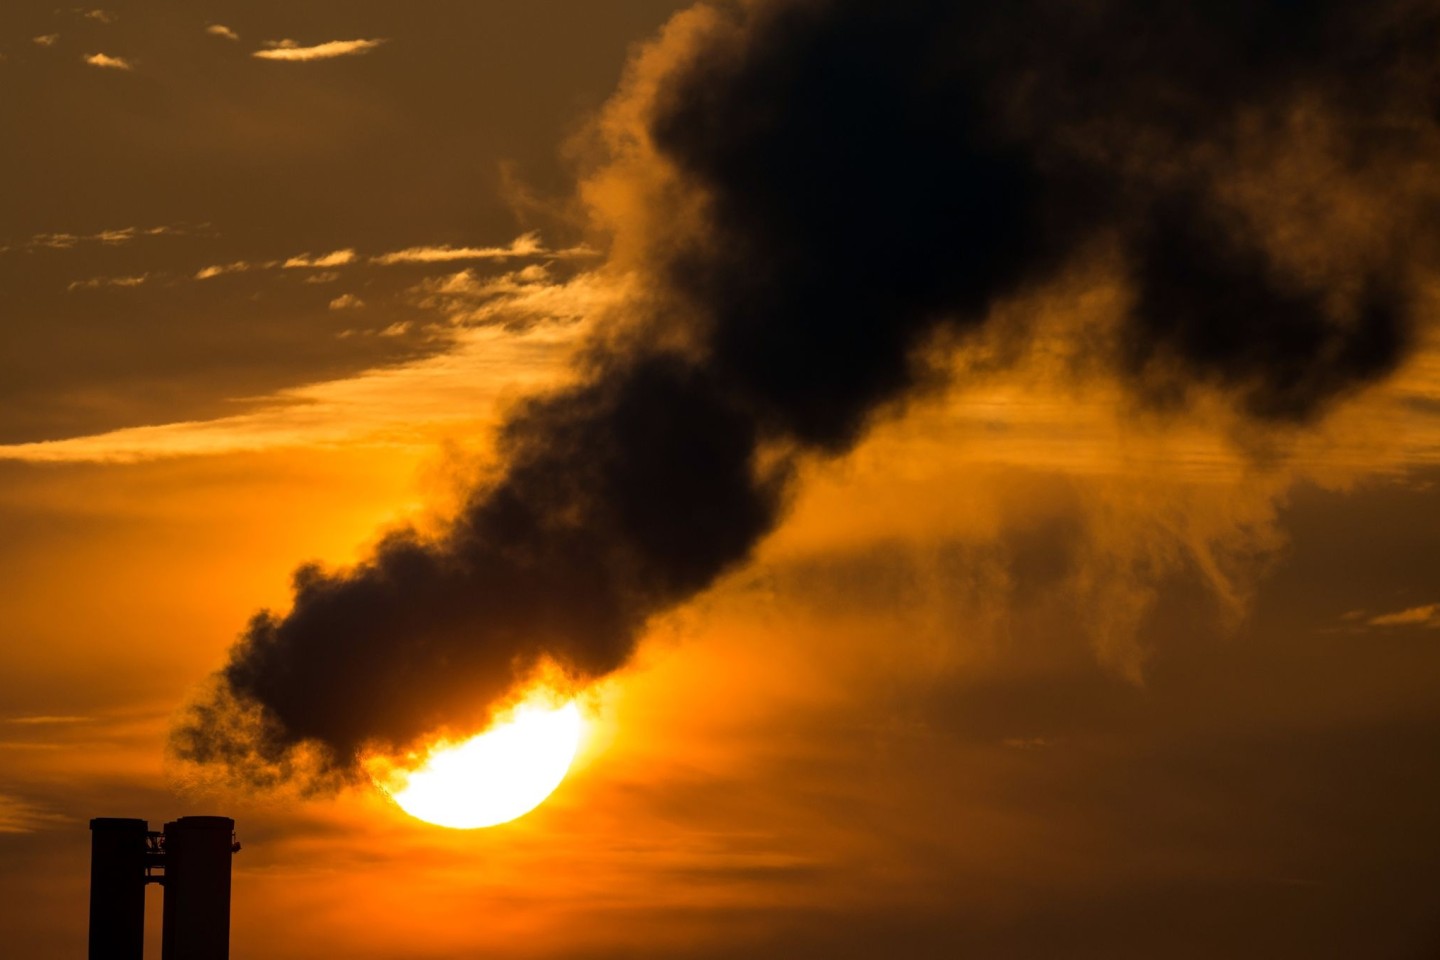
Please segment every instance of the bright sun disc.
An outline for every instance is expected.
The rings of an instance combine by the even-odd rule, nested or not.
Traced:
[[[522,816],[543,802],[564,779],[578,747],[582,726],[581,712],[573,701],[558,708],[534,701],[518,705],[509,719],[476,736],[458,743],[441,742],[430,748],[423,760],[412,770],[394,769],[381,774],[378,763],[371,768],[374,780],[408,815],[444,827],[467,829],[494,826]]]

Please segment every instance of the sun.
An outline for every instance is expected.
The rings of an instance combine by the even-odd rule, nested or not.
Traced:
[[[516,706],[507,717],[479,735],[460,742],[440,741],[402,767],[384,759],[366,763],[373,780],[401,809],[412,816],[443,827],[469,829],[493,826],[518,818],[541,804],[563,780],[576,753],[584,723],[575,701],[556,707],[552,701],[537,695]]]

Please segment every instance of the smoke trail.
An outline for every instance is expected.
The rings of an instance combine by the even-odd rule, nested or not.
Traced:
[[[1259,420],[1304,421],[1395,367],[1409,342],[1407,261],[1388,250],[1349,250],[1324,195],[1288,208],[1284,192],[1241,188],[1285,179],[1245,159],[1247,143],[1264,134],[1267,158],[1308,150],[1279,122],[1300,104],[1319,104],[1345,157],[1327,188],[1385,198],[1375,215],[1385,237],[1413,239],[1424,198],[1385,172],[1436,158],[1430,73],[1435,19],[1419,7],[1310,2],[982,4],[947,0],[782,0],[702,8],[682,17],[640,63],[611,115],[626,146],[599,175],[651,208],[610,214],[617,254],[645,278],[625,335],[592,346],[579,385],[519,406],[501,433],[502,478],[475,492],[439,541],[395,532],[353,571],[299,570],[289,613],[259,613],[231,653],[214,699],[197,706],[175,737],[180,754],[255,777],[283,775],[297,746],[315,747],[329,773],[349,774],[366,744],[402,745],[444,725],[472,720],[542,660],[556,661],[582,682],[622,666],[648,618],[689,598],[745,559],[781,516],[796,457],[843,454],[877,416],[935,381],[920,355],[937,332],[981,331],[996,301],[1047,280],[1079,249],[1104,237],[1121,250],[1134,301],[1102,352],[1115,371],[1152,402],[1181,403],[1195,389],[1221,390]],[[1317,255],[1291,247],[1297,217]],[[1275,119],[1246,141],[1244,119]]]

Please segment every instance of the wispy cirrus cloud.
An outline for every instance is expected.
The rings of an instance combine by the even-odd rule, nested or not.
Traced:
[[[471,247],[454,247],[446,245],[412,247],[371,257],[372,262],[382,265],[390,265],[408,263],[432,263],[465,260],[504,259],[540,255],[547,252],[538,232],[531,232],[518,237],[507,246]]]
[[[357,258],[354,249],[341,249],[320,256],[312,257],[307,253],[294,256],[284,261],[283,267],[287,269],[304,268],[316,268],[323,269],[350,264]]]
[[[115,69],[128,71],[133,70],[133,64],[128,60],[122,57],[113,56],[103,53],[88,54],[82,58],[84,62],[92,66],[109,69]]]
[[[1410,608],[1396,612],[1374,616],[1368,619],[1367,623],[1372,626],[1417,626],[1440,629],[1440,604],[1429,604]]]
[[[590,300],[576,297],[574,291],[583,287],[585,274],[567,283],[556,282],[545,265],[534,264],[497,276],[482,277],[471,268],[449,275],[425,279],[411,289],[410,293],[416,306],[441,314],[452,326],[483,326],[499,323],[511,329],[522,329],[529,325],[558,319],[573,322],[583,319],[583,314],[576,311],[590,309]]]
[[[0,446],[0,460],[42,463],[128,462],[352,442],[429,445],[450,425],[489,417],[507,395],[541,389],[566,376],[568,357],[590,326],[590,321],[618,302],[626,288],[589,272],[560,283],[545,282],[535,273],[533,282],[518,282],[503,290],[474,292],[487,300],[488,314],[459,325],[437,324],[436,336],[449,340],[449,348],[425,359],[370,370],[352,377],[283,390],[252,412],[209,420],[126,428],[90,436]],[[371,333],[352,331],[349,336],[395,337],[414,333],[411,325],[402,321]]]
[[[206,27],[204,32],[210,35],[234,41],[238,41],[240,38],[238,33],[229,27],[221,24],[211,24]]]
[[[362,308],[365,305],[363,300],[359,297],[355,295],[346,293],[333,299],[329,302],[328,308],[332,311],[339,311]]]
[[[81,234],[62,232],[37,234],[16,244],[0,246],[0,253],[12,250],[66,250],[85,244],[121,245],[143,237],[192,235],[203,232],[206,225],[196,228],[182,224],[148,227],[127,227],[107,229],[91,234]]]
[[[149,273],[131,276],[99,276],[80,281],[72,281],[66,289],[71,292],[82,289],[95,289],[105,287],[139,287],[149,279]]]
[[[6,718],[5,723],[24,726],[50,726],[69,725],[90,722],[90,717],[71,715],[29,715]]]
[[[223,275],[246,272],[277,265],[273,262],[263,264],[256,264],[245,261],[235,261],[227,264],[218,264],[207,266],[196,272],[193,279],[204,280]]]
[[[114,23],[118,18],[116,14],[110,11],[102,9],[90,9],[83,11],[82,15],[86,19],[107,24]]]
[[[598,251],[584,245],[556,250],[547,248],[537,231],[519,236],[508,245],[483,247],[419,246],[366,257],[365,262],[380,266],[442,263],[471,260],[499,261],[522,258],[577,259],[598,256]],[[307,277],[305,282],[321,283],[332,282],[341,276],[334,268],[355,264],[362,259],[353,248],[346,248],[318,255],[307,252],[280,259],[257,261],[240,260],[204,266],[193,275],[194,280],[205,280],[225,275],[281,268],[320,271]],[[30,246],[65,249],[88,239],[108,243],[122,243],[143,233],[180,232],[177,228],[153,228],[147,231],[128,228],[85,237],[68,234],[48,234],[35,237],[28,242]]]
[[[65,233],[39,234],[19,246],[23,249],[68,249],[75,246],[83,240],[92,238]],[[6,246],[7,250],[12,248]]]
[[[44,826],[67,822],[67,818],[46,810],[38,805],[13,795],[0,794],[0,834],[31,833]]]
[[[46,47],[52,47],[59,39],[60,35],[55,33],[49,34],[39,35],[32,38],[32,43],[39,46]]]
[[[256,58],[278,61],[300,62],[329,59],[346,56],[364,54],[386,42],[385,38],[370,39],[337,40],[304,47],[292,38],[265,42],[265,48],[251,53]]]
[[[538,232],[531,232],[518,237],[507,246],[473,247],[454,247],[446,245],[413,247],[378,255],[371,258],[371,262],[381,265],[437,263],[470,260],[499,260],[527,257],[538,257],[573,258],[598,256],[598,252],[584,245],[556,251],[547,249]]]
[[[152,236],[178,232],[175,228],[161,226],[150,228],[143,228],[129,227],[102,231],[82,239],[92,239],[105,244],[116,244],[127,243],[141,235]]]

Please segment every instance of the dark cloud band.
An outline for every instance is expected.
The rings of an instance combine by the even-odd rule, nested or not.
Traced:
[[[255,775],[282,775],[295,747],[314,746],[330,773],[348,774],[365,745],[402,745],[442,726],[472,722],[543,659],[558,663],[580,682],[624,665],[648,617],[684,601],[742,562],[779,520],[797,456],[846,452],[876,416],[935,381],[920,353],[936,334],[983,331],[997,301],[1048,280],[1085,245],[1107,237],[1120,251],[1133,302],[1099,353],[1143,398],[1179,404],[1196,388],[1219,390],[1260,421],[1303,421],[1395,368],[1409,345],[1410,312],[1405,265],[1349,254],[1300,270],[1264,224],[1273,211],[1248,208],[1224,189],[1236,172],[1235,121],[1249,111],[1281,113],[1307,97],[1334,115],[1355,180],[1389,156],[1428,157],[1433,124],[1411,54],[1435,37],[1433,19],[1407,4],[1382,17],[1334,2],[1009,4],[785,0],[720,9],[678,48],[637,114],[653,159],[625,167],[623,176],[666,178],[695,215],[648,211],[639,244],[648,296],[633,306],[632,336],[592,347],[581,384],[520,406],[502,432],[503,476],[478,490],[438,540],[395,532],[361,566],[346,572],[301,569],[290,613],[259,615],[233,650],[215,700],[201,705],[175,736],[181,754]],[[1365,133],[1380,114],[1397,133],[1373,152]]]

